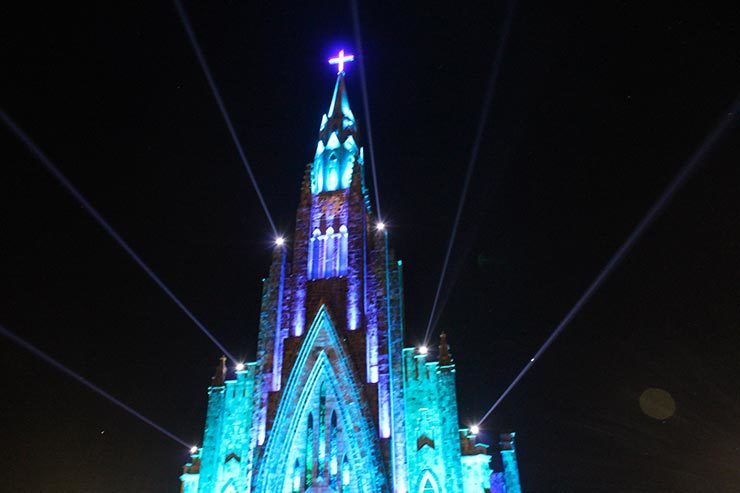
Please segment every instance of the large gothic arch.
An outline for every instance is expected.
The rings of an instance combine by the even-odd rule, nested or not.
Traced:
[[[292,490],[291,465],[295,463],[297,451],[296,444],[305,419],[311,411],[311,406],[323,382],[329,391],[341,404],[336,407],[338,418],[344,431],[344,444],[352,472],[352,487],[346,490],[356,493],[387,493],[388,487],[377,431],[363,393],[361,381],[354,370],[349,353],[337,334],[326,307],[322,305],[318,311],[304,340],[284,389],[282,398],[260,462],[255,491],[259,493],[272,493]]]

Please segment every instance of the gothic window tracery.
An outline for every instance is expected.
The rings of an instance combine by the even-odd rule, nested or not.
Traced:
[[[309,240],[308,257],[308,276],[309,280],[347,276],[348,254],[348,231],[346,225],[341,225],[336,232],[333,227],[329,226],[323,234],[318,228],[314,229]]]

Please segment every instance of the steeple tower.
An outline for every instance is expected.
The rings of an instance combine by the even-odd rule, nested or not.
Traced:
[[[311,192],[315,194],[349,188],[352,175],[357,163],[363,163],[362,149],[357,145],[357,129],[355,119],[350,107],[347,95],[344,72],[337,74],[337,79],[328,112],[322,118],[317,146],[311,173]]]
[[[487,489],[489,455],[473,446],[474,455],[462,456],[455,388],[455,367],[445,334],[440,335],[438,362],[403,345],[403,269],[389,245],[388,229],[379,226],[369,203],[363,176],[363,154],[355,118],[349,104],[344,64],[354,58],[342,52],[330,61],[339,67],[328,111],[322,117],[314,156],[305,168],[292,241],[276,243],[268,276],[263,281],[256,361],[237,366],[231,380],[222,357],[211,385],[199,470],[194,460],[182,476],[182,493],[301,493],[330,491],[338,493],[410,493],[419,491],[441,493],[476,493]]]

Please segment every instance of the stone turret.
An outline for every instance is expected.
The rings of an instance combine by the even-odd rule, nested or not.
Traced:
[[[215,373],[211,380],[211,386],[215,387],[219,387],[224,385],[225,380],[226,376],[226,357],[222,355],[219,359],[219,363],[217,364]]]

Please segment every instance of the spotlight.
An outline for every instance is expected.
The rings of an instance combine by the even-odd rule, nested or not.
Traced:
[[[243,371],[245,367],[244,363],[238,363],[236,366],[236,370],[239,371]]]
[[[198,447],[196,446],[192,446],[190,449],[190,454],[194,454],[198,452]]]
[[[474,436],[479,434],[480,430],[478,425],[471,425],[469,430],[471,435],[475,435]]]
[[[378,221],[376,225],[376,229],[379,231],[384,231],[386,226],[385,226],[384,222],[380,221]]]
[[[276,246],[280,246],[284,245],[285,241],[284,237],[280,236],[276,238],[275,241]]]
[[[422,355],[426,355],[428,352],[428,347],[425,345],[423,345],[419,347],[419,353]]]

